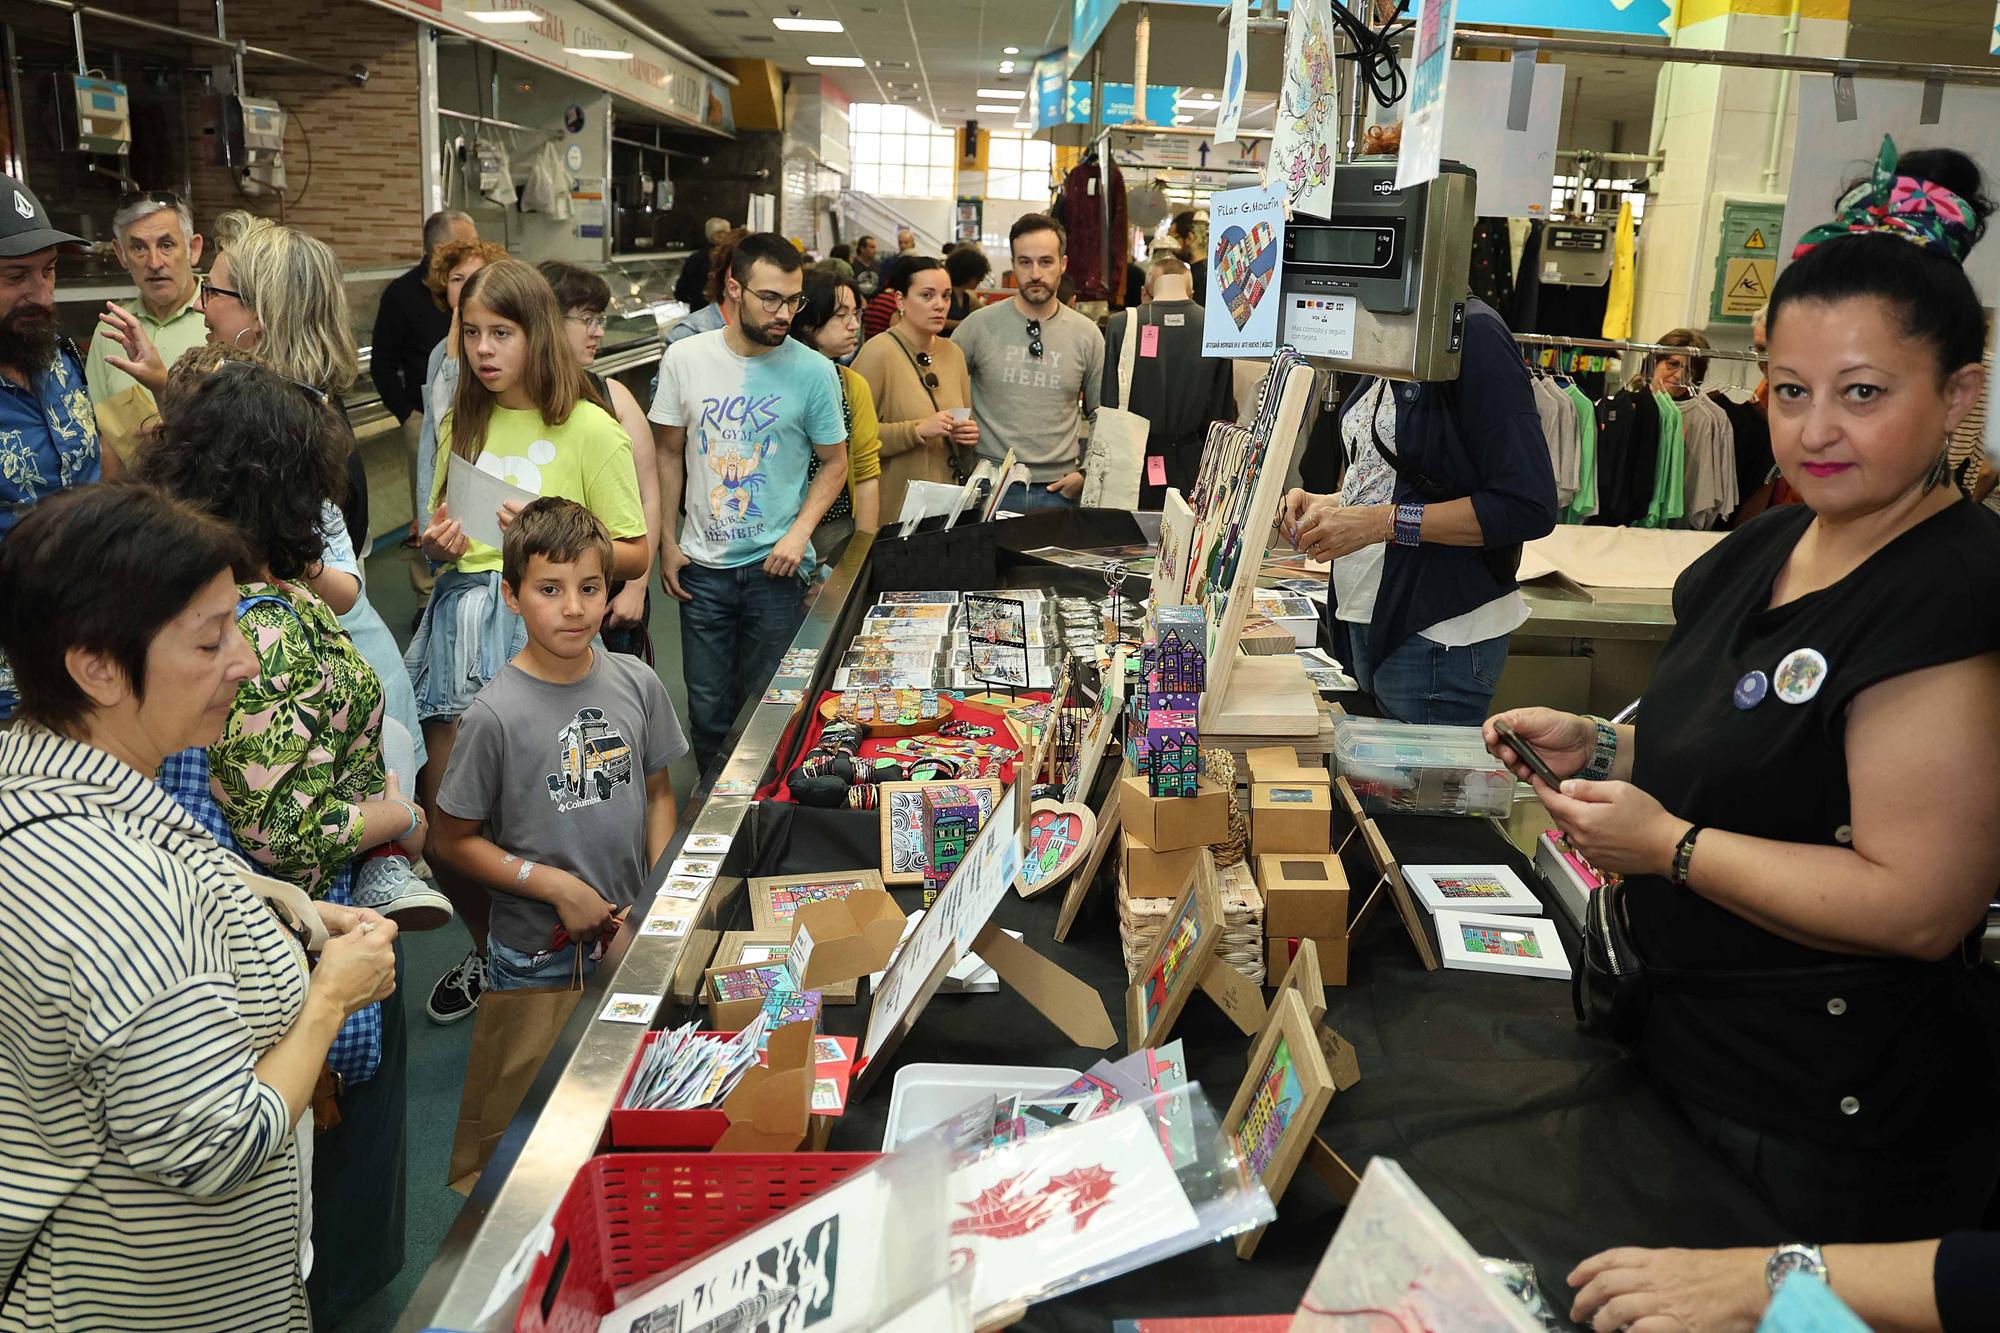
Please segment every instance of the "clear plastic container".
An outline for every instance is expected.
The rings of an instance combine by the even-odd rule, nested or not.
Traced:
[[[1486,751],[1481,728],[1411,724],[1371,718],[1343,717],[1335,719],[1334,758],[1337,774],[1346,779],[1367,813],[1483,816],[1504,817],[1510,812],[1517,780]]]

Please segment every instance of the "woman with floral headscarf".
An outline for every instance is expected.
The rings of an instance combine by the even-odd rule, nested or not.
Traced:
[[[1549,812],[1594,866],[1626,877],[1593,905],[1589,945],[1615,944],[1629,979],[1587,989],[1624,1005],[1611,1022],[1711,1150],[1759,1184],[1795,1236],[1809,1241],[1894,1241],[1978,1225],[2000,1175],[1990,985],[1977,953],[2000,860],[2000,526],[1945,481],[1947,436],[1980,396],[1986,318],[1962,264],[1990,212],[1975,164],[1948,149],[1898,156],[1886,140],[1874,173],[1841,198],[1836,219],[1807,233],[1775,287],[1768,314],[1770,425],[1777,464],[1804,502],[1770,511],[1733,532],[1681,575],[1674,592],[1676,628],[1657,662],[1636,726],[1532,707],[1488,721],[1488,747],[1534,787]],[[1547,787],[1496,730],[1506,722],[1565,780]]]

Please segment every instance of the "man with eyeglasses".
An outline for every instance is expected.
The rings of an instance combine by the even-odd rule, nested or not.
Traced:
[[[1011,487],[1001,506],[1019,512],[1075,506],[1083,486],[1079,440],[1083,415],[1094,416],[1099,405],[1105,352],[1103,337],[1093,320],[1062,304],[1057,295],[1067,266],[1064,230],[1054,219],[1040,213],[1022,216],[1009,231],[1016,290],[1012,299],[976,310],[959,325],[951,340],[963,352],[970,372],[973,415],[979,424],[978,455],[999,462],[1009,450],[1029,469],[1030,485]]]
[[[139,302],[130,307],[169,368],[182,353],[207,341],[207,331],[198,301],[195,267],[202,257],[203,238],[195,232],[191,211],[178,196],[168,190],[124,194],[112,221],[116,255],[138,286]],[[145,394],[144,386],[125,372],[109,364],[107,357],[123,352],[114,338],[92,337],[84,369],[91,403],[99,406],[134,388]]]
[[[810,535],[846,484],[847,450],[841,391],[833,363],[787,334],[803,299],[804,256],[789,240],[772,232],[746,236],[735,249],[720,291],[728,322],[722,328],[676,341],[665,352],[651,413],[660,479],[662,584],[681,604],[683,674],[688,694],[690,740],[704,771],[715,758],[744,699],[768,681],[804,616],[804,592],[816,564]],[[686,517],[676,537],[672,520],[685,500]],[[808,464],[816,452],[822,466],[809,485]]]
[[[72,342],[60,333],[54,303],[56,265],[61,247],[84,244],[79,237],[52,227],[38,198],[19,181],[0,174],[0,543],[27,508],[55,492],[117,474],[116,458],[102,452],[81,358]],[[16,701],[11,670],[0,655],[0,722],[11,717]]]

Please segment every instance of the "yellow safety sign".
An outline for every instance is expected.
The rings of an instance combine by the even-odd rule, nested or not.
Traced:
[[[1768,301],[1775,278],[1776,260],[1768,259],[1729,259],[1726,267],[1720,314],[1725,316],[1744,317],[1754,316]]]
[[[1767,248],[1761,229],[1754,229],[1743,244],[1743,248],[1750,250],[1762,250]]]

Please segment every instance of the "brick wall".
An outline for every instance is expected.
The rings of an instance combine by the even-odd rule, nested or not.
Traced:
[[[409,264],[420,254],[422,214],[416,24],[361,0],[227,0],[228,35],[340,70],[360,61],[372,71],[365,88],[320,72],[280,66],[252,67],[246,77],[251,96],[276,99],[289,112],[286,139],[288,186],[282,206],[274,195],[246,196],[237,191],[229,168],[217,165],[213,139],[218,103],[196,99],[188,111],[198,228],[206,232],[216,211],[235,206],[301,227],[331,245],[348,269]],[[211,26],[214,18],[208,0],[180,0],[179,23],[190,28]]]

